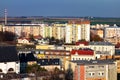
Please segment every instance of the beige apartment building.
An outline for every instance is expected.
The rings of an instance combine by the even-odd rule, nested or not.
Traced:
[[[50,37],[54,37],[56,39],[65,39],[66,44],[67,43],[78,42],[76,41],[81,40],[83,39],[87,41],[90,41],[90,21],[86,20],[76,20],[72,21],[67,22],[69,23],[64,24],[60,24],[56,23],[52,24],[48,25],[50,24],[9,24],[4,26],[4,24],[2,27],[3,31],[9,31],[17,34],[19,38],[20,36],[25,37],[29,37],[30,34],[33,34],[33,36],[39,36],[39,35],[43,37],[43,38]]]
[[[112,27],[105,28],[104,32],[105,30],[104,36],[105,40],[110,42],[114,44],[118,44],[116,43],[120,42],[120,27],[116,26],[112,26]]]
[[[66,29],[66,33],[65,37],[66,35],[65,39],[66,43],[78,42],[76,41],[80,40],[84,40],[83,39],[87,41],[90,41],[90,22],[86,20],[77,20],[79,21],[75,20],[77,21],[69,21],[67,25],[66,26],[65,31]]]
[[[70,61],[66,62],[65,70],[66,68],[66,70],[68,69],[72,69],[73,73],[73,80],[117,80],[117,66],[115,62],[114,64],[114,60],[89,60],[91,61],[85,60],[75,60],[77,61],[72,61],[68,62]]]

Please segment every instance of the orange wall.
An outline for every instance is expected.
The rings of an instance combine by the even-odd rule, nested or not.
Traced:
[[[74,79],[72,80],[78,80],[78,67],[76,65],[74,75]]]
[[[80,80],[84,80],[85,72],[85,70],[84,65],[80,65]]]

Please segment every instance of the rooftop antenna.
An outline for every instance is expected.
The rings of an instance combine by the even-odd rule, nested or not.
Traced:
[[[7,9],[5,9],[4,12],[5,22],[5,26],[7,23]]]

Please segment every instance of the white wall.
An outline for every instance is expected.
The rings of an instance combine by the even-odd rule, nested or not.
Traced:
[[[0,69],[1,69],[3,73],[7,73],[10,68],[13,68],[14,70],[14,72],[19,73],[20,71],[20,65],[19,61],[16,65],[16,62],[8,62],[4,63],[0,63]]]
[[[90,59],[94,60],[95,58],[95,56],[93,55],[71,55],[71,60],[92,60]]]

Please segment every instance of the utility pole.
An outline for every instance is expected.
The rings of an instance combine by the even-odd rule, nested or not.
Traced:
[[[7,9],[5,9],[4,12],[5,24],[6,26],[7,22]]]

